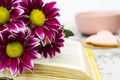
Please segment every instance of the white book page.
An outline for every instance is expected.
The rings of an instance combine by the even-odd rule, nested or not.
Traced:
[[[80,70],[84,72],[85,72],[85,66],[84,62],[83,53],[82,47],[80,41],[77,41],[65,39],[64,45],[65,46],[61,48],[61,53],[56,55],[54,58],[45,58],[47,59],[43,58],[42,58],[35,60],[35,63],[42,64],[50,65],[55,66],[63,67],[75,69]]]

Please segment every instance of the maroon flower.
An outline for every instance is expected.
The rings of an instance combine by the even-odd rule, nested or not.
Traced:
[[[43,5],[43,1],[41,0],[22,0],[22,2],[20,2],[20,4],[21,8],[25,11],[22,18],[21,18],[25,23],[30,25],[30,28],[32,32],[32,34],[37,36],[41,41],[44,46],[45,46],[46,39],[48,39],[50,43],[51,41],[52,43],[52,40],[55,36],[55,32],[57,32],[57,31],[60,27],[61,26],[59,22],[56,18],[58,15],[59,17],[59,12],[58,14],[59,9],[55,8],[54,9],[54,4],[55,6],[56,2],[45,3],[47,4]]]
[[[18,19],[24,11],[16,6],[20,5],[18,4],[20,0],[0,0],[0,31],[2,31],[6,28],[9,28],[9,30],[16,32],[20,31],[19,30],[20,27],[21,29],[25,27],[25,26],[23,22],[24,21],[22,21]]]
[[[60,49],[63,45],[64,40],[63,39],[64,35],[63,34],[63,30],[59,29],[57,33],[55,34],[55,38],[53,39],[51,43],[49,43],[48,39],[46,42],[46,46],[43,46],[39,47],[39,52],[43,57],[47,58],[48,56],[52,57],[55,56],[56,53],[60,53]]]
[[[2,32],[1,31],[0,42],[0,71],[2,71],[6,69],[7,68],[9,68],[12,75],[16,75],[17,73],[20,74],[22,73],[24,68],[25,68],[29,70],[33,71],[33,70],[34,64],[33,66],[32,60],[35,59],[39,56],[39,53],[35,50],[35,46],[36,48],[39,44],[39,39],[35,38],[30,36],[30,32],[29,31],[23,32],[21,31],[17,33],[13,33],[7,30]]]

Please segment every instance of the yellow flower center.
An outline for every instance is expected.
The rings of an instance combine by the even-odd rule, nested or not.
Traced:
[[[51,42],[47,39],[49,38],[46,38],[46,44],[49,45],[50,43]]]
[[[0,7],[0,24],[4,24],[5,23],[9,20],[10,16],[10,12],[5,8],[4,7]]]
[[[44,14],[41,10],[35,9],[30,13],[30,17],[29,17],[32,24],[39,26],[42,26],[45,22],[45,15]]]
[[[21,44],[18,42],[10,42],[12,43],[8,43],[6,49],[6,51],[7,55],[11,58],[16,58],[21,56],[23,52],[23,48]]]

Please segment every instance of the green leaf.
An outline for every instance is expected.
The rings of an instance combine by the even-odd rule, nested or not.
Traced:
[[[64,28],[64,26],[62,26],[63,31],[64,29],[65,38],[67,38],[71,36],[74,36],[74,33],[70,30]]]

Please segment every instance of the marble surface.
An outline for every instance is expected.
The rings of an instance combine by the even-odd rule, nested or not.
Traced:
[[[102,80],[118,80],[120,75],[120,68],[119,70],[120,66],[120,48],[114,48],[110,49],[93,49],[93,53],[95,57],[96,62],[98,66],[98,68],[101,74],[102,78]]]

